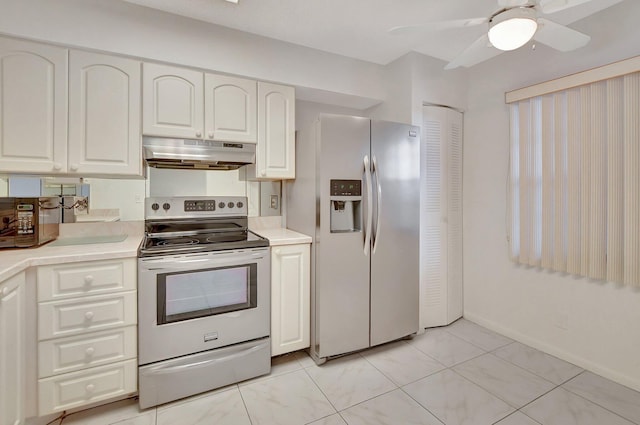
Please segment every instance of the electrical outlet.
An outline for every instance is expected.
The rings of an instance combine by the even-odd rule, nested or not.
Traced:
[[[278,196],[276,195],[271,195],[270,198],[270,208],[274,209],[278,209]]]

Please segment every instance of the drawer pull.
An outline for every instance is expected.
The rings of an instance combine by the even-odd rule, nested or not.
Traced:
[[[85,352],[87,356],[92,356],[94,354],[95,350],[93,347],[90,347],[86,349]]]
[[[93,393],[95,389],[95,385],[93,384],[88,384],[85,388],[87,393]]]
[[[94,279],[95,278],[91,275],[86,275],[84,279],[85,284],[89,285],[89,284],[93,283]]]
[[[94,313],[90,311],[89,311],[85,313],[85,316],[84,314],[86,320],[92,320],[94,316]]]

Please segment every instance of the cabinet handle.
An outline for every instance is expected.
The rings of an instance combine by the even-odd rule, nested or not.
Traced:
[[[3,287],[1,292],[2,296],[6,296],[9,292],[9,288],[7,287]]]
[[[202,133],[199,131],[197,132],[196,133],[196,137],[201,137]]]
[[[93,384],[88,384],[85,388],[87,393],[93,393],[95,389],[95,385]]]
[[[214,138],[214,134],[213,132],[209,132],[208,135],[209,138],[212,139]]]
[[[77,171],[79,167],[78,164],[71,164],[70,166],[70,170],[73,171]]]
[[[89,284],[93,283],[94,279],[95,278],[91,275],[86,275],[84,279],[85,284],[89,285]]]
[[[266,172],[265,170],[261,170],[261,173],[260,171],[261,176],[266,176]]]
[[[279,256],[281,254],[281,250],[280,249],[276,249],[274,252],[275,254]]]
[[[90,311],[89,311],[85,313],[85,319],[88,320],[92,320],[93,316],[94,318],[94,313]]]
[[[62,165],[59,163],[54,163],[53,168],[56,170],[60,170],[62,169]]]
[[[93,347],[90,347],[86,349],[85,352],[87,356],[92,356],[94,354],[95,350]]]

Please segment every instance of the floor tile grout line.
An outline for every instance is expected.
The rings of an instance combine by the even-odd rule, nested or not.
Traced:
[[[478,348],[488,352],[504,347],[516,341],[511,338],[505,336],[493,331],[488,330],[494,334],[502,338],[505,338],[511,341],[507,343],[492,349],[486,349],[471,341],[452,332],[448,329],[451,325],[447,326],[442,328],[443,330],[456,337],[477,347]],[[470,323],[474,323],[476,326],[480,326],[473,322],[469,321]]]
[[[405,393],[408,397],[415,401],[417,404],[428,412],[440,422],[444,425],[446,425],[446,424],[443,419],[442,419],[433,412],[431,411],[425,406],[408,393],[404,388],[404,386],[399,388],[401,389],[400,390]]]
[[[569,389],[564,387],[564,383],[558,387],[562,387],[562,389],[593,404],[617,416],[622,418],[627,421],[635,425],[640,425],[639,423],[627,418],[619,413],[608,408],[602,405],[595,401],[588,398]]]
[[[313,383],[320,392],[329,403],[336,413],[339,412],[338,410],[333,403],[318,384],[308,372],[306,368],[301,369],[304,371],[304,372]]]
[[[244,408],[248,418],[251,425],[253,425],[253,421],[249,412],[241,390],[240,389],[239,385],[237,389],[243,403]]]
[[[487,354],[492,354],[498,358],[516,366],[533,374],[552,383],[556,385],[562,385],[578,376],[586,370],[574,364],[558,358],[547,353],[543,351],[519,342],[520,341],[514,341],[514,342],[505,346],[495,349]],[[516,343],[520,343],[520,344],[533,349],[543,354],[553,357],[553,358],[577,368],[581,370],[574,376],[568,378],[561,383],[557,384],[535,371],[527,369],[506,358],[498,356],[495,352],[508,346]]]

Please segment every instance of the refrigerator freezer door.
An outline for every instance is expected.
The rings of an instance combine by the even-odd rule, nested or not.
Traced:
[[[418,128],[407,125],[378,121],[371,121],[371,152],[374,165],[373,182],[375,202],[374,206],[372,243],[375,248],[372,252],[371,267],[371,297],[370,342],[372,346],[394,340],[417,332],[419,325],[419,208],[420,140]]]
[[[331,191],[330,180],[362,180],[361,223],[367,223],[367,197],[364,160],[370,154],[370,121],[365,118],[333,115],[321,115],[319,128],[317,165],[319,180],[319,209],[320,225],[316,232],[315,246],[315,316],[312,320],[315,338],[312,349],[318,357],[323,358],[369,347],[369,275],[370,253],[364,249],[365,236],[371,230],[364,224],[361,232],[330,233]]]

